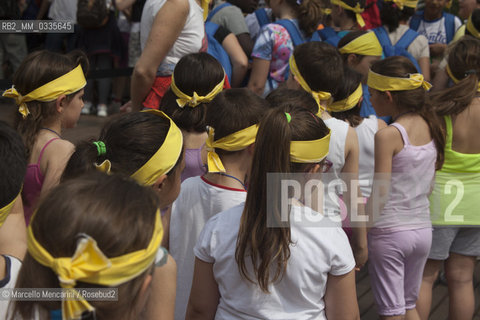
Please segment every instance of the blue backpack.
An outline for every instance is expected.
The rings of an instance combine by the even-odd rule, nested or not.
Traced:
[[[443,12],[444,22],[446,32],[447,44],[450,43],[453,38],[455,34],[455,16],[449,13],[447,13]],[[413,16],[412,17],[410,23],[410,28],[416,31],[418,31],[418,30],[420,23],[424,18],[424,11],[419,11]]]
[[[405,33],[393,47],[387,32],[384,27],[378,27],[373,30],[375,33],[382,47],[385,57],[396,56],[403,56],[408,58],[415,66],[418,72],[422,72],[416,60],[407,50],[408,46],[419,36],[419,33],[411,29],[407,30]]]
[[[274,23],[282,26],[286,29],[289,34],[294,46],[295,47],[306,42],[315,41],[320,41],[322,40],[318,32],[314,32],[310,39],[305,39],[302,35],[300,31],[295,24],[290,20],[286,19],[282,19],[274,22]]]
[[[321,40],[330,44],[336,47],[338,46],[338,42],[339,42],[341,38],[333,28],[329,27],[326,27],[318,31],[319,35],[320,33]]]
[[[271,23],[271,21],[264,7],[256,10],[255,9],[254,13],[257,19],[260,28],[267,24]]]
[[[227,76],[230,81],[232,78],[232,64],[230,58],[228,54],[223,47],[217,40],[214,36],[220,26],[217,24],[210,21],[213,16],[219,11],[225,7],[230,6],[230,3],[225,3],[218,6],[213,10],[209,14],[205,23],[205,31],[207,38],[208,43],[207,52],[219,61],[224,69]]]

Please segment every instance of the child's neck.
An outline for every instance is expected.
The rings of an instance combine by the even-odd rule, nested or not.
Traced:
[[[51,132],[53,133],[51,134],[55,133],[59,136],[61,135],[62,131],[62,126],[60,122],[51,122],[53,123],[48,123],[43,125],[42,128],[46,129]]]
[[[246,189],[245,187],[247,184],[246,178],[248,173],[248,167],[245,165],[246,161],[241,155],[238,159],[240,161],[229,161],[225,159],[221,159],[223,164],[226,172],[223,174],[213,173],[209,173],[205,174],[205,178],[212,183],[226,187],[237,189]]]
[[[343,20],[342,18],[339,27],[340,31],[347,30],[355,30],[357,29],[357,25],[356,21],[351,21],[353,20],[347,19],[346,16]]]
[[[295,11],[290,7],[286,5],[283,5],[279,10],[279,19],[297,19],[298,17]]]

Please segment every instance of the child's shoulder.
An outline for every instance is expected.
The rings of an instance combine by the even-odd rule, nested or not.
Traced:
[[[65,158],[69,158],[74,151],[75,147],[70,141],[62,139],[55,139],[50,142],[48,147],[44,151],[41,161],[41,165],[48,163],[61,162],[65,161]]]

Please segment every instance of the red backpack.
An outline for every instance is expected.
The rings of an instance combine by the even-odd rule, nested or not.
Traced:
[[[377,0],[367,0],[366,3],[365,8],[363,13],[361,13],[362,16],[365,22],[365,27],[361,28],[364,30],[367,30],[375,28],[381,26],[382,24],[381,22],[379,9],[377,5]]]

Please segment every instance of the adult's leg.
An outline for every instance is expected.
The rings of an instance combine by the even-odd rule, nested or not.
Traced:
[[[475,257],[458,254],[452,252],[446,262],[445,267],[445,273],[448,285],[449,299],[449,319],[464,320],[471,320],[474,314],[475,302],[473,284],[473,275],[475,264]]]
[[[443,260],[438,260],[428,259],[424,268],[422,281],[418,298],[416,304],[416,308],[421,320],[428,320],[429,315],[431,307],[432,297],[432,292],[433,286],[437,278],[443,264]]]

